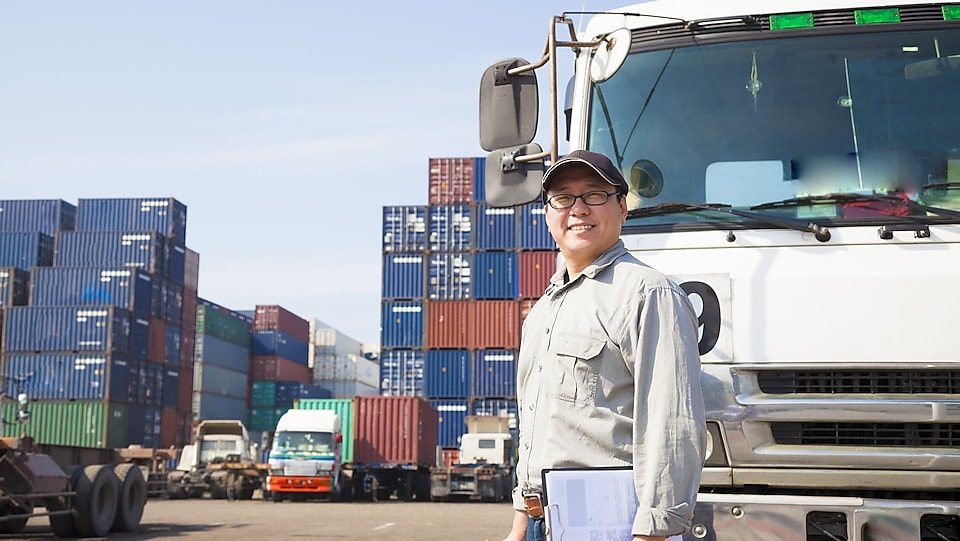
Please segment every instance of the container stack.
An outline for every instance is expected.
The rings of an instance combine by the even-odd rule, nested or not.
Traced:
[[[557,250],[544,222],[544,206],[538,202],[519,207],[495,208],[483,203],[485,158],[433,158],[429,160],[428,206],[420,207],[388,207],[384,208],[381,395],[415,395],[427,398],[440,414],[440,446],[456,446],[466,427],[464,418],[468,415],[516,415],[516,367],[522,318],[534,301],[542,294],[556,266]]]
[[[72,446],[123,447],[133,444],[151,448],[181,445],[190,436],[190,399],[180,396],[180,370],[192,368],[192,350],[184,353],[182,345],[194,343],[192,317],[183,310],[195,305],[199,258],[185,246],[186,206],[173,198],[141,198],[133,199],[81,199],[76,207],[62,201],[3,201],[4,228],[39,236],[30,249],[36,256],[30,274],[27,304],[6,309],[3,346],[3,375],[7,384],[15,383],[32,398],[33,421],[25,430],[39,442]],[[48,260],[48,237],[53,239],[53,260]],[[85,427],[76,431],[63,429],[65,425]],[[4,247],[18,246],[18,242],[3,242]]]
[[[239,313],[205,299],[199,299],[196,311],[196,329],[195,358],[192,383],[192,412],[194,421],[225,419],[248,419],[247,395],[249,383],[250,354],[252,319]]]
[[[309,356],[313,372],[313,380],[315,384],[329,390],[334,398],[347,398],[379,394],[379,364],[363,355],[362,344],[328,325],[316,319],[309,319],[310,331]]]

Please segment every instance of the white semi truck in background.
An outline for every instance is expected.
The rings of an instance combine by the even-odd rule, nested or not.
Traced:
[[[336,411],[325,409],[289,409],[278,421],[269,455],[270,473],[267,478],[266,490],[273,501],[278,502],[288,499],[303,500],[310,498],[338,498],[340,490],[341,446],[343,440],[340,430],[340,422]]]
[[[256,451],[243,422],[238,420],[203,420],[197,426],[194,444],[184,445],[176,468],[167,474],[167,492],[170,499],[197,498],[207,495],[214,499],[251,499],[256,491],[261,489],[268,470],[267,465],[258,463]]]
[[[570,14],[553,18],[543,57],[532,64],[518,57],[497,62],[483,74],[480,91],[480,140],[487,152],[486,200],[497,207],[537,201],[544,166],[557,159],[564,123],[570,150],[584,148],[608,154],[631,184],[622,241],[641,260],[675,278],[699,309],[702,382],[708,413],[709,449],[692,527],[684,540],[763,541],[960,541],[960,349],[955,341],[960,283],[960,4],[877,0],[740,0],[721,2],[666,0],[643,3],[595,15],[579,33]],[[536,142],[539,93],[535,70],[544,67],[550,75],[551,142],[545,151]],[[557,62],[562,51],[573,50],[575,76],[565,89],[557,80]],[[565,95],[564,122],[556,102]]]
[[[509,499],[515,482],[516,445],[510,429],[516,418],[500,416],[466,416],[467,432],[461,436],[456,460],[451,464],[443,464],[438,458],[438,465],[431,469],[431,499],[435,501],[461,500],[498,501]]]

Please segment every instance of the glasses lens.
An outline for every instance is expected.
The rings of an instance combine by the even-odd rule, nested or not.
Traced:
[[[572,206],[575,201],[576,197],[571,195],[565,194],[559,194],[550,198],[548,202],[553,208],[558,209],[566,208]]]
[[[609,196],[606,192],[599,191],[585,193],[581,196],[584,202],[588,205],[600,205],[606,202]]]

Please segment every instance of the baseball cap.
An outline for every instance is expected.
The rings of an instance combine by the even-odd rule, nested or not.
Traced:
[[[545,201],[547,191],[550,183],[560,170],[575,165],[585,166],[591,168],[602,178],[616,188],[618,193],[625,194],[629,193],[629,186],[620,172],[605,155],[587,150],[575,150],[557,161],[545,172],[542,181],[542,197]]]

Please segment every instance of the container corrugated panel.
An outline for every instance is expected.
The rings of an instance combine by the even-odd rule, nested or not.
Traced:
[[[382,305],[381,346],[389,348],[418,348],[423,346],[424,322],[424,303],[420,301],[386,301]]]
[[[474,349],[474,342],[471,325],[472,319],[473,301],[432,301],[425,304],[425,321],[426,331],[424,342],[426,349]]]
[[[181,339],[179,365],[182,367],[191,367],[194,361],[196,340],[197,295],[196,291],[188,288],[185,285],[183,300],[183,315],[181,323]]]
[[[284,358],[276,356],[251,356],[250,379],[285,381],[298,381],[309,383],[312,381],[312,370],[306,365]]]
[[[197,363],[194,367],[194,390],[201,392],[234,398],[241,398],[246,399],[248,386],[248,374],[244,372],[237,372],[217,366],[204,363]]]
[[[162,397],[162,406],[165,408],[176,408],[178,403],[179,383],[180,372],[176,368],[166,367],[163,372]]]
[[[380,395],[379,382],[376,386],[353,380],[333,380],[315,379],[315,384],[330,390],[332,398],[345,398],[357,396]]]
[[[514,252],[478,252],[474,255],[472,281],[474,299],[518,299],[518,254]]]
[[[428,204],[433,205],[442,204],[471,203],[474,199],[474,192],[475,172],[477,168],[477,159],[470,157],[454,157],[450,158],[429,158]]]
[[[550,277],[554,274],[557,268],[558,251],[523,251],[518,253],[519,281],[519,297],[525,299],[535,299],[541,297],[548,286]]]
[[[161,319],[156,317],[149,318],[149,330],[148,351],[146,359],[152,362],[161,364],[165,362],[166,356],[166,329],[167,323]]]
[[[37,267],[32,272],[30,293],[30,304],[34,306],[64,306],[69,305],[88,306],[115,305],[129,310],[138,315],[146,315],[150,313],[152,290],[151,276],[144,270],[127,267],[61,267]]]
[[[151,315],[174,325],[179,326],[182,320],[183,302],[183,286],[174,282],[165,276],[153,275],[153,293],[152,300]]]
[[[166,328],[166,333],[165,362],[169,365],[178,365],[180,358],[181,330],[179,327],[169,323]]]
[[[43,444],[95,448],[117,448],[126,447],[127,404],[99,401],[38,401],[30,403],[31,421],[26,425],[2,423],[3,436],[8,437],[18,437],[24,432],[38,442]],[[13,402],[7,402],[3,407],[3,415],[5,419],[15,419],[17,405]]]
[[[417,252],[425,250],[427,246],[427,223],[425,206],[383,206],[383,252]]]
[[[436,205],[428,207],[428,219],[429,251],[466,251],[473,248],[472,240],[473,222],[473,207],[468,204],[456,204],[452,205]]]
[[[134,359],[129,359],[128,363],[129,381],[129,398],[128,403],[134,404],[158,406],[162,404],[162,398],[164,370],[163,366],[151,362]]]
[[[478,202],[484,202],[486,199],[486,157],[475,157],[474,178],[474,199]]]
[[[350,398],[315,399],[300,399],[295,406],[297,409],[316,410],[332,410],[337,414],[340,424],[340,428],[343,439],[341,447],[341,459],[343,463],[352,463],[354,459],[354,429],[355,425],[354,418],[354,399]]]
[[[159,406],[132,404],[128,404],[127,408],[126,431],[126,444],[131,445],[139,445],[148,449],[156,449],[159,445],[162,420],[162,410]]]
[[[333,398],[330,390],[317,385],[300,382],[281,381],[277,383],[276,401],[275,406],[282,407],[293,408],[298,399],[324,399]]]
[[[251,351],[253,355],[263,356],[268,355],[276,355],[307,366],[309,362],[309,345],[305,342],[298,339],[282,331],[276,330],[257,330],[252,333],[252,344]]]
[[[250,410],[245,400],[232,397],[228,397],[197,391],[194,394],[194,402],[196,407],[194,414],[197,420],[245,419],[247,419]],[[248,430],[258,430],[251,426],[247,426]],[[274,427],[277,419],[273,419],[273,425]]]
[[[277,330],[302,342],[309,343],[310,337],[310,326],[309,321],[278,305],[256,305],[252,329],[256,331],[267,330]]]
[[[133,314],[131,314],[130,348],[129,352],[130,356],[142,359],[147,359],[149,352],[150,328],[150,318]]]
[[[172,448],[180,448],[185,444],[190,443],[189,437],[192,424],[192,416],[190,410],[182,411],[170,408],[163,408],[162,413],[160,440],[159,448],[167,449]]]
[[[7,354],[2,357],[2,370],[7,394],[15,398],[19,392],[27,393],[32,400],[105,400],[123,403],[128,401],[129,383],[128,359],[120,355],[51,354]]]
[[[428,285],[427,293],[430,300],[464,300],[472,298],[473,255],[467,252],[440,252],[427,254],[427,281]]]
[[[0,267],[14,267],[29,271],[34,267],[48,267],[53,265],[54,255],[54,240],[52,236],[42,233],[0,232]]]
[[[77,231],[142,230],[155,230],[164,236],[172,238],[181,243],[185,243],[187,206],[173,198],[113,198],[109,199],[79,199],[77,209]]]
[[[166,265],[165,274],[174,282],[184,285],[186,276],[186,248],[182,243],[172,240],[168,240],[166,248]]]
[[[470,384],[472,354],[469,350],[463,349],[453,350],[428,350],[425,354],[425,397],[430,398],[459,398],[466,399],[470,397],[471,382]]]
[[[453,400],[449,399],[447,400],[430,400],[430,404],[437,410],[438,416],[438,445],[444,447],[450,447],[459,446],[461,437],[466,431],[466,426],[465,419],[469,409],[469,405],[467,399]]]
[[[438,418],[436,409],[423,399],[418,397],[355,397],[355,462],[365,464],[397,464],[429,466],[435,462],[436,456]]]
[[[253,407],[271,407],[276,405],[276,394],[277,382],[272,380],[255,380],[250,383],[250,393],[249,404]]]
[[[198,290],[199,274],[200,254],[192,249],[186,248],[184,258],[184,287],[195,291]]]
[[[54,263],[58,267],[113,266],[126,267],[133,266],[141,268],[151,274],[164,274],[166,266],[165,239],[154,231],[121,230],[117,231],[68,231],[57,233]]]
[[[314,358],[313,372],[315,381],[320,380],[352,380],[374,386],[378,385],[379,379],[379,365],[378,361],[371,360],[355,354],[316,354]]]
[[[475,301],[472,324],[473,346],[476,349],[496,348],[519,349],[520,340],[519,303],[514,300],[502,300],[500,301]]]
[[[194,373],[193,366],[188,368],[180,367],[180,377],[178,381],[178,400],[176,408],[179,411],[192,411]]]
[[[425,356],[422,350],[385,350],[381,352],[380,367],[380,394],[387,396],[424,396],[424,376]]]
[[[0,268],[0,308],[15,306],[23,306],[28,304],[29,294],[29,287],[30,273],[26,270],[14,267],[7,267],[5,268]]]
[[[536,303],[538,299],[525,299],[519,301],[519,308],[521,330],[524,321],[532,308]]]
[[[280,418],[289,408],[249,408],[249,421],[248,430],[253,431],[258,431],[271,432],[275,431],[278,422]]]
[[[393,253],[384,255],[383,266],[383,299],[408,299],[412,300],[424,298],[424,290],[425,254],[411,253]]]
[[[198,298],[196,325],[198,335],[209,335],[248,348],[250,347],[252,322],[235,312],[224,312],[211,306],[203,304]]]
[[[513,207],[499,208],[491,207],[485,204],[478,204],[475,212],[474,229],[475,247],[479,250],[513,250],[517,248],[517,210]]]
[[[26,306],[6,308],[3,324],[3,352],[83,352],[128,353],[130,348],[131,316],[129,311],[115,306],[97,307],[40,307]]]
[[[250,364],[250,351],[248,347],[238,345],[232,342],[210,335],[200,335],[195,347],[195,362],[210,365],[214,365],[239,372],[248,372]]]
[[[518,232],[518,245],[521,250],[555,250],[557,246],[547,226],[545,205],[540,202],[535,202],[519,207]]]
[[[505,349],[482,349],[474,352],[474,368],[472,382],[472,394],[474,398],[480,397],[487,398],[516,398],[516,367],[517,351]]]
[[[75,230],[77,207],[63,200],[56,200],[0,200],[0,232],[40,232],[53,237],[57,231]]]

